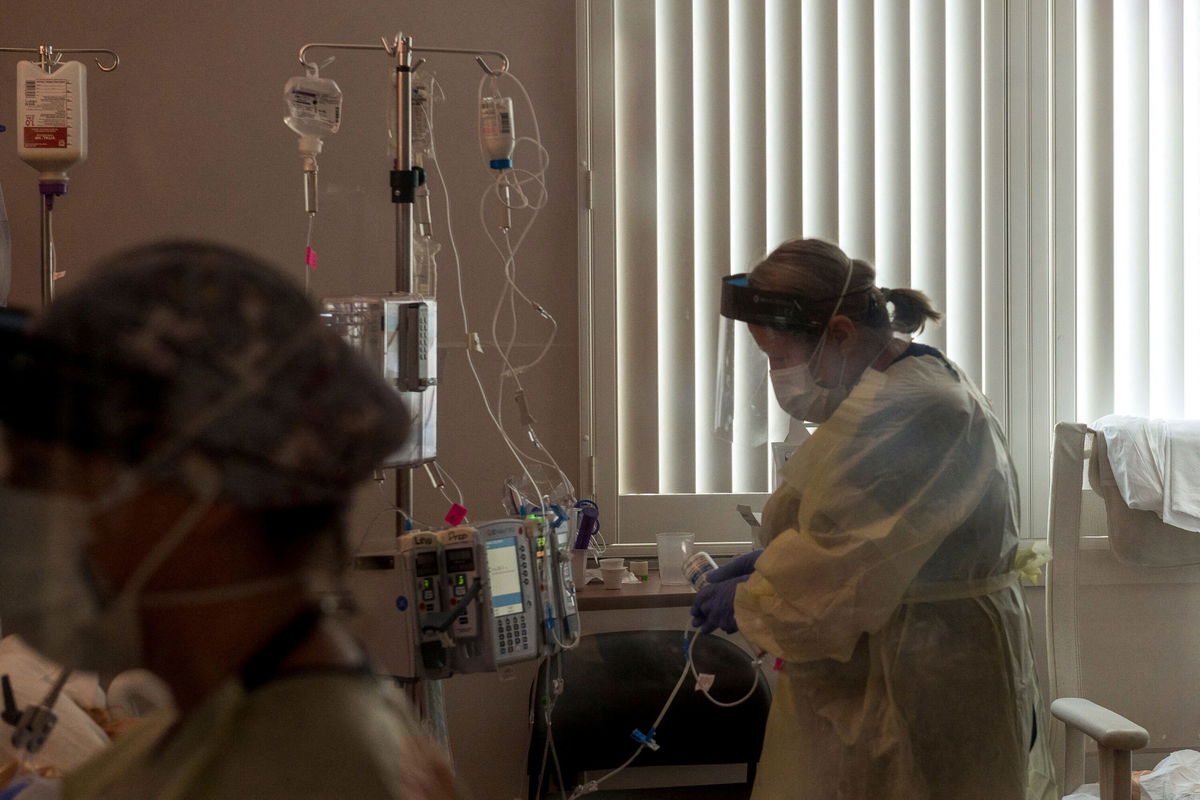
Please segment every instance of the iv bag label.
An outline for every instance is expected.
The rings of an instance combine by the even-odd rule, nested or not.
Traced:
[[[23,145],[27,148],[68,148],[68,133],[75,104],[69,81],[59,78],[48,78],[25,81],[21,110],[23,118]]]
[[[311,119],[316,120],[330,127],[331,131],[336,131],[340,123],[341,97],[335,94],[297,88],[292,90],[289,103],[292,116],[298,119]]]

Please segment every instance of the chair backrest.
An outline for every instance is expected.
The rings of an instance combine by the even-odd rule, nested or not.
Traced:
[[[1147,768],[1161,759],[1163,753],[1183,748],[1200,749],[1200,693],[1194,687],[1200,680],[1200,565],[1200,535],[1163,524],[1152,512],[1129,510],[1111,482],[1108,463],[1099,461],[1092,434],[1084,424],[1062,423],[1056,426],[1049,531],[1052,556],[1047,575],[1047,623],[1051,697],[1084,697],[1111,709],[1148,729],[1151,745],[1134,758],[1137,768]],[[1056,724],[1054,737],[1057,766],[1062,770],[1062,731]],[[1095,490],[1084,490],[1085,466]]]
[[[603,633],[583,637],[577,647],[562,654],[562,676],[566,689],[557,701],[552,718],[556,750],[565,776],[614,767],[624,762],[638,746],[631,737],[632,730],[648,731],[677,682],[685,663],[682,631],[640,630]],[[634,766],[758,763],[771,696],[765,678],[747,702],[732,708],[717,707],[693,689],[694,680],[688,677],[656,732],[659,751],[644,750]],[[696,639],[694,659],[698,672],[716,674],[716,682],[710,691],[717,700],[731,701],[745,695],[754,681],[754,670],[746,653],[734,643],[718,636],[701,636]],[[536,778],[544,746],[545,724],[542,714],[537,713],[529,754],[529,774]],[[540,696],[546,677],[557,678],[558,669],[546,662],[540,670],[534,692]]]

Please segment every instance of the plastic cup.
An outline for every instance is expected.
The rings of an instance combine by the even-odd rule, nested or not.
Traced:
[[[630,562],[630,570],[640,581],[647,581],[649,574],[649,562],[644,560],[635,560]]]
[[[605,588],[608,589],[620,589],[626,570],[625,566],[618,566],[614,567],[602,567],[601,572]]]
[[[625,568],[626,563],[624,558],[614,557],[610,558],[601,558],[599,561],[601,569],[608,568]]]
[[[572,575],[576,588],[581,588],[585,586],[587,581],[586,572],[586,562],[589,552],[585,549],[572,550],[571,559]]]
[[[687,585],[689,582],[683,571],[683,566],[685,561],[691,553],[694,540],[694,534],[690,532],[661,532],[656,535],[660,580],[663,585]]]

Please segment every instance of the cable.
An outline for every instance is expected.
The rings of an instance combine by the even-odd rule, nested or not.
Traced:
[[[414,527],[428,528],[431,527],[422,523],[411,516],[401,508],[389,502],[385,507],[381,509],[371,518],[362,535],[351,552],[356,555],[361,551],[369,535],[370,531],[379,519],[385,514],[389,512],[393,512],[397,513],[405,519],[412,523]],[[383,493],[383,482],[379,481],[377,485],[381,493]]]
[[[504,429],[498,415],[492,408],[489,402],[471,352],[470,340],[472,335],[469,324],[469,317],[466,309],[461,270],[461,261],[453,234],[450,198],[437,156],[433,154],[431,161],[441,186],[445,204],[447,231],[455,264],[459,304],[463,316],[464,334],[467,340],[465,351],[470,369],[478,387],[486,409],[506,445],[518,462],[530,483],[536,490],[537,486],[519,450]],[[436,141],[434,129],[431,123],[429,132],[431,142]],[[436,150],[431,144],[431,152],[436,154]]]
[[[305,293],[309,294],[309,286],[310,274],[314,267],[309,260],[310,258],[313,228],[315,219],[315,214],[309,214],[308,219],[305,250],[304,279],[305,277]]]
[[[750,661],[755,670],[755,679],[747,694],[737,700],[730,702],[719,701],[712,696],[707,689],[701,685],[700,677],[696,670],[693,658],[694,650],[693,644],[699,631],[697,628],[690,642],[686,641],[687,632],[685,632],[685,646],[687,650],[686,664],[697,683],[697,688],[710,702],[719,707],[730,708],[740,705],[750,699],[757,691],[762,674],[761,669],[762,654],[756,656]]]
[[[459,505],[464,505],[462,491],[459,485],[452,475],[438,461],[434,460],[432,464],[437,471],[440,477],[445,478],[453,487],[457,498],[454,502],[447,496],[443,485],[440,489],[444,497],[453,504],[455,502]]]
[[[641,753],[648,746],[659,747],[653,740],[653,736],[675,699],[684,681],[690,672],[698,683],[697,687],[708,700],[717,706],[726,708],[735,706],[745,702],[754,695],[762,678],[761,669],[761,655],[754,657],[751,661],[755,668],[755,680],[749,692],[743,697],[733,702],[727,703],[714,699],[706,689],[700,686],[693,659],[694,643],[700,632],[696,629],[691,632],[688,640],[689,631],[684,631],[686,663],[671,693],[647,734],[641,737],[642,742],[628,760],[618,767],[599,778],[577,786],[568,800],[574,800],[584,795],[598,791],[600,784],[608,780],[628,767]],[[634,731],[636,736],[641,731]]]
[[[584,795],[598,791],[599,785],[617,775],[631,764],[648,745],[642,742],[627,761],[608,773],[597,779],[578,786],[567,800],[573,800]],[[688,673],[686,665],[668,698],[650,729],[652,736],[672,704]]]
[[[461,261],[453,231],[450,195],[437,156],[433,154],[430,159],[432,169],[430,174],[436,174],[444,199],[446,218],[447,235],[454,261],[459,304],[463,320],[464,334],[466,341],[464,349],[469,367],[484,403],[485,409],[499,432],[503,441],[517,461],[532,486],[538,487],[523,459],[492,408],[473,358],[471,344],[472,335],[469,324],[469,316],[466,308],[461,266]],[[434,129],[431,124],[429,132],[431,141],[436,141]],[[436,153],[436,148],[431,146],[431,152]]]
[[[538,168],[534,171],[518,169],[499,170],[496,181],[480,197],[480,223],[503,264],[505,286],[497,300],[492,320],[492,339],[506,368],[501,373],[496,402],[497,418],[502,420],[503,397],[505,380],[512,377],[520,395],[526,391],[518,376],[541,363],[557,338],[558,322],[542,305],[528,296],[516,282],[516,255],[537,218],[538,213],[548,200],[544,174],[549,164],[549,153],[542,144],[536,110],[522,82],[510,73],[505,73],[519,88],[529,109],[534,133],[534,137],[518,137],[516,143],[527,142],[537,147]],[[517,335],[516,300],[518,296],[551,324],[552,330],[545,344],[533,361],[517,366],[512,365],[511,356]],[[506,227],[503,232],[503,248],[493,235],[487,223],[485,210],[488,197],[494,193],[506,209],[530,208],[533,212],[514,244]],[[527,424],[526,429],[533,444],[550,460],[548,464],[522,451],[525,458],[555,469],[573,501],[574,487],[550,452],[542,444],[531,424]],[[508,342],[501,343],[498,329],[500,316],[507,303],[512,329]],[[490,84],[494,93],[499,94],[499,83],[496,76],[484,75],[478,86],[477,99],[482,106],[484,86]],[[500,190],[501,185],[517,191],[520,201],[515,204],[506,201]],[[525,185],[533,182],[538,188],[537,200],[531,200],[525,192]],[[481,155],[485,155],[482,138],[480,144]]]

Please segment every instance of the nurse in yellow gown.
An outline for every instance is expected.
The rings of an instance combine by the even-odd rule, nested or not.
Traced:
[[[986,400],[959,367],[933,348],[898,338],[939,317],[919,291],[877,289],[871,265],[848,259],[838,247],[816,239],[785,242],[747,276],[727,278],[721,313],[748,322],[756,342],[768,357],[776,398],[794,418],[819,424],[782,469],[780,485],[763,510],[764,550],[730,566],[697,597],[694,614],[702,624],[731,617],[746,639],[784,661],[771,711],[754,793],[755,800],[1057,800],[1049,752],[1049,737],[1032,654],[1030,624],[1019,581],[1017,483],[1003,434]]]

